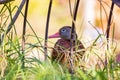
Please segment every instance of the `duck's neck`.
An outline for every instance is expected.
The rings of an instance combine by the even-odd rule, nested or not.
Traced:
[[[73,38],[71,38],[71,34],[69,37],[65,38],[64,37],[62,38],[61,36],[62,39],[70,41],[72,39],[73,39],[73,41],[76,41],[77,39],[77,35],[76,33],[73,37]]]

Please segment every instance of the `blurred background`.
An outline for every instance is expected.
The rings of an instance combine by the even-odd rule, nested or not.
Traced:
[[[99,35],[97,31],[96,32],[96,28],[101,34],[105,33],[107,25],[108,18],[111,4],[111,0],[80,0],[80,4],[78,13],[77,17],[76,26],[76,30],[78,34],[79,39],[84,42],[86,46],[90,46],[89,45],[89,44],[87,45],[87,41],[94,40],[95,40],[98,35]],[[30,0],[29,4],[28,17],[28,21],[38,36],[41,37],[41,40],[44,39],[45,33],[46,22],[47,14],[49,3],[50,0]],[[56,32],[63,26],[67,25],[71,25],[72,23],[72,18],[70,14],[69,0],[53,0],[51,15],[50,19],[49,32],[48,31],[49,35],[50,35]],[[113,28],[115,29],[114,38],[118,43],[118,47],[119,46],[120,34],[119,28],[120,22],[119,23],[120,15],[120,11],[119,7],[115,5],[113,13],[112,21],[111,26],[111,31],[110,35],[112,36],[113,32]],[[21,13],[15,24],[15,26],[17,30],[18,35],[20,36],[22,35],[23,17]],[[19,6],[22,0],[16,0],[11,3],[13,7],[14,6],[16,5]],[[33,34],[33,33],[30,27],[27,24],[27,34]],[[37,40],[32,37],[33,38],[27,38],[27,42],[29,42],[33,43]],[[72,11],[73,9],[75,0],[71,0],[71,1]],[[58,39],[51,39],[48,41],[55,43],[55,41]],[[13,16],[14,14],[17,9],[13,11]],[[24,14],[24,9],[22,11]],[[1,4],[0,6],[2,6]],[[7,13],[6,14],[7,16]],[[119,51],[119,48],[118,49]]]

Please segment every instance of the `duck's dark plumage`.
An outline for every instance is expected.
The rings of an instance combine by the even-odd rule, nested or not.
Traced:
[[[70,40],[59,39],[56,43],[52,52],[52,56],[50,57],[52,57],[52,61],[57,61],[63,64],[66,63],[67,63],[68,58],[70,53]],[[80,41],[77,41],[73,43],[74,47],[73,51],[77,51],[77,50],[84,49],[84,47]],[[77,54],[78,54],[81,59],[84,53],[84,51],[80,52],[77,52]],[[73,53],[76,54],[75,52]]]

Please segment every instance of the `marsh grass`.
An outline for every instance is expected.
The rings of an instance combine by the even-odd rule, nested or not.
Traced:
[[[44,49],[42,45],[42,42],[45,40],[40,37],[39,38],[33,28],[27,20],[27,23],[32,31],[33,33],[33,35],[27,35],[26,33],[25,37],[32,38],[36,39],[37,41],[33,44],[29,43],[25,43],[25,54],[22,54],[21,35],[20,37],[17,35],[15,25],[14,27],[8,34],[4,36],[2,44],[0,46],[0,70],[1,74],[0,76],[0,80],[119,80],[120,78],[120,63],[116,63],[115,58],[115,51],[117,44],[114,45],[114,38],[113,40],[109,40],[111,41],[109,49],[106,48],[106,47],[108,43],[105,37],[102,41],[102,44],[98,44],[98,40],[101,39],[102,34],[99,34],[98,38],[92,41],[93,43],[91,46],[85,49],[86,52],[83,60],[79,59],[82,61],[78,64],[83,64],[83,66],[81,69],[79,66],[75,68],[75,74],[73,75],[70,74],[67,68],[64,67],[58,63],[51,63],[50,57],[46,57],[48,58],[48,61],[41,60],[35,57],[36,56],[29,57],[25,57],[25,69],[21,68],[22,66],[22,57],[28,53],[33,51],[34,48],[37,48],[39,52],[38,51],[39,55],[40,56],[44,54]],[[1,35],[5,33],[6,31],[6,25],[8,20],[11,20],[12,22],[12,13],[16,7],[12,8],[14,9],[9,9],[11,5],[12,4],[6,4],[5,6],[4,4],[0,11],[0,16],[1,20],[0,25],[0,33]],[[105,61],[104,56],[99,55],[101,54],[106,55],[107,58],[108,56],[108,63],[105,63]],[[5,11],[6,12],[8,11],[10,15],[5,15]],[[21,13],[23,16],[24,18],[24,15],[21,11]],[[108,72],[110,76],[108,78]],[[54,44],[50,42],[48,42],[51,44]],[[109,72],[107,71],[109,68]],[[92,56],[89,58],[87,57]],[[76,57],[75,60],[77,60]],[[100,64],[97,63],[100,62]],[[94,63],[95,60],[95,65]]]

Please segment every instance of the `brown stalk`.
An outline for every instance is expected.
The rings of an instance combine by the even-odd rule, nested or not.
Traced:
[[[73,38],[75,35],[75,23],[77,15],[77,13],[79,5],[80,0],[77,0],[77,2],[75,2],[74,13],[73,11],[74,14],[73,15],[72,28],[71,34],[70,47],[70,62],[71,70],[71,74],[74,74],[74,70],[73,59],[73,43],[74,39]]]
[[[46,48],[48,40],[48,36],[49,24],[50,17],[52,5],[52,0],[50,0],[48,12],[47,17],[46,26],[45,37],[44,48],[45,54],[44,52],[45,56],[45,60],[47,60],[47,46]]]
[[[25,66],[25,61],[24,63],[25,58],[24,56],[25,50],[25,40],[26,28],[27,15],[28,10],[29,0],[26,0],[25,12],[24,15],[25,13],[24,18],[23,28],[22,41],[22,59],[21,60],[22,64],[22,68],[26,67]]]
[[[107,42],[107,48],[109,51],[109,38],[110,28],[112,16],[112,14],[114,6],[114,2],[112,1],[110,12],[108,21],[106,33],[107,35],[106,34]],[[110,76],[109,63],[109,59],[107,55],[107,52],[105,56],[105,57],[107,64],[107,69],[108,77],[110,80]]]
[[[107,33],[106,38],[109,39],[110,28],[112,16],[112,14],[114,6],[114,2],[112,2],[112,3],[109,16],[107,27],[106,33],[106,35]]]

